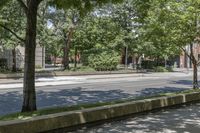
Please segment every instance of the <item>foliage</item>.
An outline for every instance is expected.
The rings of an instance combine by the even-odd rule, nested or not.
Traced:
[[[90,55],[99,54],[103,52],[104,51],[108,51],[111,49],[120,54],[122,45],[121,41],[122,39],[122,34],[123,34],[119,26],[110,19],[109,17],[105,16],[97,16],[93,14],[92,14],[90,15],[89,15],[83,19],[77,28],[74,34],[74,38],[72,42],[72,47],[77,49],[81,56],[81,61],[84,65],[88,65],[88,58]]]
[[[166,68],[168,71],[169,72],[174,72],[173,68],[174,67],[170,66]]]
[[[105,51],[106,52],[102,52],[102,53],[89,56],[89,65],[93,68],[98,71],[107,71],[116,70],[117,68],[118,63],[119,65],[119,58],[118,54],[112,51],[109,52]]]
[[[16,1],[12,0],[12,1],[6,4],[6,6],[2,7],[0,10],[0,29],[1,33],[0,36],[0,40],[3,46],[10,49],[13,48],[14,48],[19,45],[23,45],[24,41],[23,43],[22,41],[25,35],[25,20],[23,16],[24,15],[23,10],[20,9],[20,6]]]
[[[83,72],[94,72],[96,71],[92,68],[88,66],[80,66],[76,68],[71,68],[70,71]]]
[[[7,60],[3,58],[0,58],[0,72],[4,72],[8,71]]]
[[[154,68],[154,71],[157,72],[168,72],[168,71],[165,67],[161,66],[158,66]]]
[[[172,55],[176,53],[180,54],[180,48],[184,48],[185,46],[194,42],[195,40],[199,35],[199,33],[197,29],[197,22],[199,19],[200,10],[198,8],[199,4],[197,0],[191,1],[192,0],[175,1],[171,0],[165,1],[159,0],[155,0],[155,1],[151,3],[151,8],[149,9],[147,18],[145,20],[145,25],[143,30],[144,32],[143,37],[146,43],[150,44],[154,49],[155,53],[151,53],[155,55],[167,56]],[[151,51],[153,51],[152,48]]]
[[[143,24],[138,20],[139,16],[138,10],[136,10],[137,6],[140,6],[138,5],[137,5],[135,0],[124,0],[124,2],[116,5],[112,5],[110,16],[111,19],[120,27],[122,32],[121,35],[120,42],[119,42],[121,46],[121,51],[123,51],[125,47],[128,47],[128,51],[129,55],[138,54],[138,55],[143,54],[143,45],[140,44],[140,41],[138,37],[139,31],[139,27]]]
[[[200,19],[200,1],[198,0],[184,0],[178,1],[170,0],[166,1],[160,0],[156,0],[151,3],[151,8],[149,8],[148,14],[145,20],[145,25],[143,30],[145,30],[144,37],[146,42],[147,42],[153,46],[157,51],[154,55],[160,56],[164,56],[177,53],[176,51],[180,51],[181,50],[185,52],[185,53],[190,59],[193,65],[194,70],[193,73],[194,74],[193,79],[193,87],[194,89],[198,88],[197,71],[197,66],[200,62],[196,56],[195,58],[194,51],[194,45],[199,45],[199,40],[200,32],[199,27],[200,27],[199,23]],[[190,45],[190,51],[187,51],[186,48],[187,45]]]
[[[156,62],[155,61],[147,60],[146,61],[142,61],[141,66],[143,69],[154,69],[152,68],[156,67]]]

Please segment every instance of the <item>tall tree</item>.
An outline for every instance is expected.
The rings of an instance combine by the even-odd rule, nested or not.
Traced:
[[[24,112],[33,111],[37,109],[36,106],[36,101],[35,80],[35,54],[36,44],[37,18],[38,14],[37,13],[39,6],[43,0],[24,0],[26,1],[20,0],[16,0],[20,5],[20,6],[24,11],[26,19],[26,33],[24,41],[25,43],[25,57],[24,74],[23,101],[22,112]],[[76,1],[72,0],[51,0],[51,4],[57,6],[61,8],[67,8],[71,7],[76,8],[81,12],[84,12],[92,9],[94,6],[109,2],[115,2],[120,0],[109,0],[111,1],[103,0],[94,1],[92,0],[85,1],[79,0]],[[7,3],[11,1],[12,0],[8,0],[6,1],[4,0],[0,2],[1,7],[2,7]]]
[[[123,4],[113,5],[112,8],[109,8],[110,12],[110,16],[116,24],[117,23],[123,30],[123,34],[124,32],[123,38],[123,42],[125,43],[122,43],[123,47],[122,48],[122,52],[123,56],[127,56],[126,57],[122,59],[125,64],[127,64],[127,60],[128,56],[132,56],[132,57],[134,64],[139,62],[138,61],[139,57],[145,53],[146,51],[144,50],[146,47],[142,42],[144,38],[143,38],[138,35],[142,33],[141,27],[143,26],[144,22],[143,17],[144,19],[147,14],[147,12],[149,8],[149,0],[139,1],[141,0],[124,0]]]
[[[97,54],[95,55],[100,54],[105,51],[115,51],[116,53],[120,53],[122,42],[121,44],[123,37],[123,32],[121,28],[114,22],[112,20],[109,16],[97,15],[93,13],[83,19],[75,31],[72,43],[72,46],[74,49],[75,54],[78,50],[81,56],[82,63],[85,65],[88,65],[88,57]]]
[[[199,43],[200,29],[199,31],[200,11],[200,2],[197,0],[187,0],[177,1],[171,0],[167,1],[159,0],[155,0],[155,1],[151,3],[151,7],[148,12],[148,16],[146,19],[146,28],[150,34],[149,39],[157,45],[157,47],[160,47],[164,49],[169,49],[173,50],[178,48],[184,51],[187,56],[189,57],[192,62],[193,66],[193,88],[195,89],[199,88],[198,84],[197,67],[200,62],[194,53],[194,45],[198,45]],[[188,45],[190,45],[190,51],[188,51],[184,48]]]
[[[7,6],[3,7],[0,11],[0,29],[2,29],[1,36],[1,38],[2,42],[7,49],[11,49],[12,51],[12,59],[13,57],[12,66],[12,71],[15,72],[17,71],[16,56],[17,52],[16,51],[16,47],[20,45],[24,45],[24,40],[22,39],[25,35],[24,36],[25,27],[25,23],[23,15],[24,15],[23,10],[19,10],[20,6],[16,1],[11,1]]]
[[[50,22],[52,23],[52,27],[51,28],[55,31],[56,35],[54,36],[59,36],[60,39],[63,43],[63,60],[63,64],[64,70],[67,69],[69,69],[69,56],[73,34],[77,26],[80,19],[79,11],[75,9],[70,9],[66,10],[60,9],[53,9],[55,10],[49,13],[51,17],[50,18]]]

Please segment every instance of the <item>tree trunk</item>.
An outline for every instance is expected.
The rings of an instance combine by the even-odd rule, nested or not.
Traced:
[[[65,40],[64,53],[63,64],[64,70],[69,70],[70,69],[69,66],[69,46],[67,42],[69,41]]]
[[[193,89],[198,89],[199,88],[198,83],[198,72],[197,63],[193,63]]]
[[[14,47],[12,50],[13,63],[12,64],[12,72],[17,72],[16,63],[16,49]]]
[[[35,82],[35,58],[36,40],[36,34],[37,16],[37,11],[39,3],[39,1],[37,0],[27,0],[27,7],[26,14],[27,20],[26,29],[25,48],[25,57],[24,74],[24,78],[23,97],[23,101],[22,112],[28,112],[37,110],[36,105],[36,101]]]
[[[132,55],[132,59],[133,67],[132,65],[133,69],[136,69],[137,63],[136,59],[136,55],[134,54]]]
[[[75,29],[71,28],[70,27],[68,34],[69,35],[65,35],[65,40],[64,53],[63,64],[64,70],[69,69],[67,70],[71,69],[69,67],[69,57],[70,47],[71,41],[73,34],[73,30]]]
[[[197,69],[198,65],[197,61],[194,55],[193,48],[193,44],[190,44],[190,58],[192,62],[193,66],[193,89],[198,89],[199,88],[198,83],[198,67]]]
[[[56,67],[57,61],[57,57],[58,56],[54,55],[54,67]]]
[[[74,68],[77,68],[77,48],[75,46],[75,50],[74,61]]]

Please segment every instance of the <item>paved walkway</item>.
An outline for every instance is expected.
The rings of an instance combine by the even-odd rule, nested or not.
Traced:
[[[176,72],[170,73],[150,73],[152,72],[144,73],[139,73],[123,74],[108,74],[94,75],[90,75],[74,76],[65,76],[49,77],[40,77],[36,78],[36,82],[48,82],[65,81],[70,81],[90,79],[104,79],[115,78],[138,77],[147,77],[154,76],[152,77],[159,76],[169,76],[173,75],[178,76],[184,75],[184,76],[188,74],[190,75],[192,74],[191,71],[187,71],[186,69],[177,69]],[[21,83],[23,83],[23,79],[22,78],[18,78],[14,79],[15,78],[10,78],[8,79],[0,79],[0,85],[3,84]]]
[[[200,103],[196,103],[198,104],[189,105],[176,108],[167,109],[157,112],[141,115],[126,119],[127,120],[116,121],[102,125],[97,126],[92,128],[83,128],[77,131],[73,132],[74,133],[199,133],[200,131]]]
[[[91,75],[75,76],[63,76],[47,77],[42,77],[36,78],[36,82],[50,82],[54,81],[52,82],[61,81],[70,81],[90,79],[103,79],[114,78],[125,77],[123,78],[130,77],[140,77],[145,75],[141,73],[135,73],[133,74],[108,74],[102,75],[104,74],[98,75]],[[0,84],[5,84],[18,83],[22,83],[23,81],[23,79],[21,78],[15,79],[12,78],[8,79],[0,79]],[[150,75],[148,74],[146,73],[146,75]]]

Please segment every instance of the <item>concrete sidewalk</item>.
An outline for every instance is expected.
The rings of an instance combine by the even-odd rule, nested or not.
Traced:
[[[118,78],[135,77],[141,77],[146,76],[142,73],[132,73],[128,74],[113,74],[107,75],[109,74],[101,75],[103,74],[99,75],[89,75],[73,76],[63,76],[47,77],[38,77],[38,78],[36,77],[35,81],[38,82],[50,82],[67,81],[77,81],[98,79],[103,79]],[[19,83],[23,83],[23,78],[19,78],[15,79],[10,78],[8,79],[0,79],[0,84],[8,84]]]
[[[70,76],[64,76],[46,77],[36,77],[35,81],[37,82],[35,83],[55,83],[57,82],[58,84],[62,82],[64,83],[65,82],[83,82],[92,80],[96,80],[113,79],[121,78],[120,79],[124,78],[139,77],[177,77],[188,76],[192,75],[192,72],[190,71],[186,73],[184,72],[174,72],[156,73],[138,73],[120,74],[108,74],[92,75],[88,75]],[[23,78],[12,79],[8,78],[10,79],[0,79],[0,85],[13,84],[22,84],[23,82]]]
[[[146,72],[146,70],[139,70],[141,71],[133,70],[119,70],[117,71],[98,71],[92,72],[76,71],[39,71],[35,73],[35,76],[38,77],[47,77],[64,76],[79,76],[83,75],[81,76],[88,75],[101,75],[118,74],[127,74],[131,73]],[[10,73],[6,74],[0,74],[0,79],[7,79],[9,78],[14,79],[23,78],[23,73]]]
[[[18,83],[22,83],[23,81],[23,79],[0,79],[0,84],[9,84]]]

